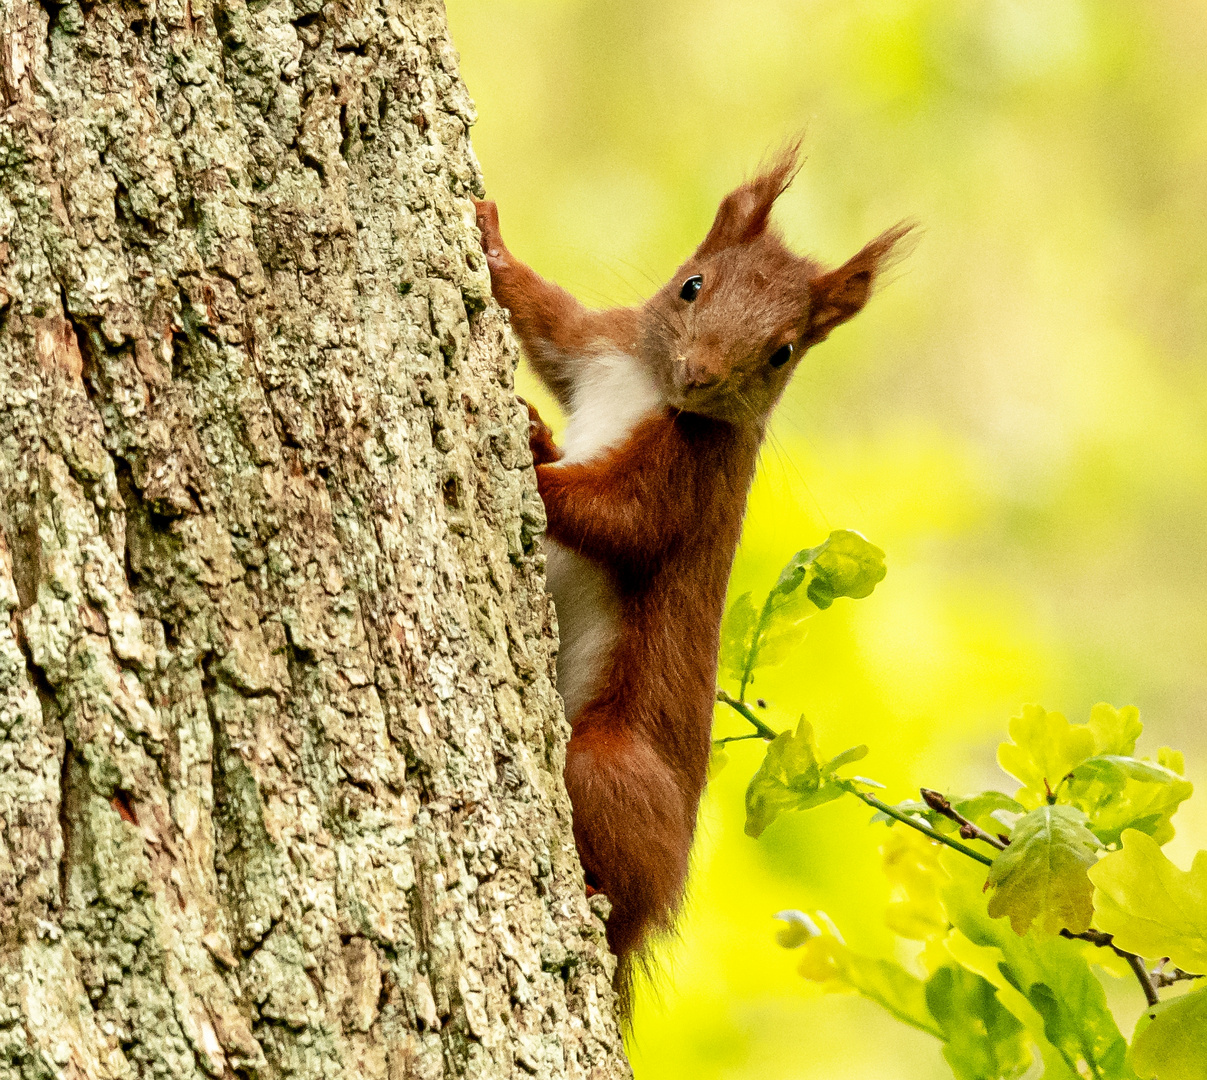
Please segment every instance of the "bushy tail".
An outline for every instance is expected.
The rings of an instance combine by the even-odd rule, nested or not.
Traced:
[[[589,885],[608,896],[612,909],[607,926],[608,945],[618,958],[617,989],[620,995],[622,1015],[629,1016],[633,975],[642,964],[649,936],[670,931],[683,896],[699,792],[685,792],[682,781],[639,733],[616,731],[602,723],[580,720],[567,747],[565,781],[573,806],[574,836]]]

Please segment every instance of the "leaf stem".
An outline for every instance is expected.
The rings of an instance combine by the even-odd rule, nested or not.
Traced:
[[[774,589],[768,595],[761,609],[746,657],[740,683],[738,699],[743,701],[746,690],[754,671],[761,642],[761,637],[765,630],[770,618]]]
[[[775,739],[778,733],[761,721],[741,698],[735,698],[723,689],[718,688],[716,700],[730,706],[754,726],[759,737],[769,741]]]
[[[934,829],[930,826],[886,803],[867,792],[862,791],[849,781],[840,781],[846,790],[877,810],[926,835],[931,839],[950,847],[987,866],[992,866],[993,860],[985,855]]]
[[[765,739],[765,737],[757,732],[752,732],[747,734],[719,738],[712,741],[714,747],[722,746],[735,741],[744,741],[754,739]]]
[[[957,811],[943,794],[931,789],[921,788],[920,792],[923,799],[931,809],[960,825],[960,835],[965,839],[977,839],[987,843],[999,850],[1004,850],[1007,845],[1000,839],[976,825]]]

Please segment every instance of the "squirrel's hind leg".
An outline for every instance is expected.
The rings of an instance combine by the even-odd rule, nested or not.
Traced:
[[[695,814],[668,765],[639,733],[617,729],[588,705],[579,716],[566,752],[565,781],[572,802],[574,836],[589,884],[609,898],[612,908],[607,927],[609,946],[626,967],[651,936],[671,930],[684,893]]]

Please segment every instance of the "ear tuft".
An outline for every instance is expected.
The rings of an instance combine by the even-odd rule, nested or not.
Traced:
[[[751,241],[765,231],[773,203],[790,185],[800,168],[800,140],[796,139],[781,150],[769,166],[755,178],[730,193],[722,202],[708,234],[697,250],[697,256],[714,253],[723,249]]]
[[[887,269],[906,254],[909,245],[904,243],[916,227],[912,222],[902,222],[877,237],[839,268],[813,279],[810,284],[811,306],[806,343],[812,345],[825,339],[833,328],[847,321],[860,311],[867,302],[876,279]]]

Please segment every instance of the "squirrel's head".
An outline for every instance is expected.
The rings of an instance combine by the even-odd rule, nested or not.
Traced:
[[[722,201],[711,229],[696,251],[642,310],[646,355],[653,361],[671,407],[737,423],[764,423],[806,350],[826,338],[832,329],[855,315],[866,303],[876,277],[912,226],[902,224],[877,237],[838,269],[827,271],[814,260],[791,253],[768,222],[772,206],[799,169],[795,144],[758,177],[736,189]]]

